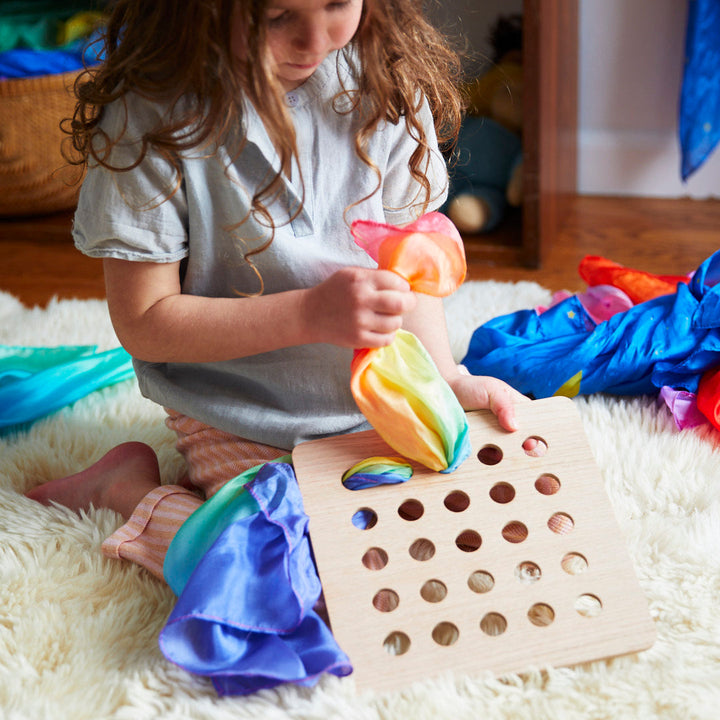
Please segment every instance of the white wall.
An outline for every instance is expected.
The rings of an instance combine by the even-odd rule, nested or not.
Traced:
[[[708,197],[720,195],[720,147],[684,185],[680,178],[680,157],[677,131],[679,98],[684,58],[687,0],[580,0],[579,46],[580,50],[579,86],[578,178],[579,192],[587,194]]]
[[[720,147],[684,185],[680,178],[680,157],[677,130],[679,97],[683,67],[687,6],[688,0],[579,0],[579,53],[578,182],[580,192],[586,194],[636,195],[667,197],[687,196],[696,197],[720,196]],[[474,51],[487,53],[486,37],[489,27],[499,15],[521,11],[523,0],[429,0],[430,14],[440,26],[466,34]]]

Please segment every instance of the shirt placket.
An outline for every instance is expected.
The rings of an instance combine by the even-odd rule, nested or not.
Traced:
[[[292,217],[291,226],[296,237],[302,237],[314,234],[314,229],[311,209],[313,208],[312,183],[308,181],[307,173],[301,173],[300,167],[308,168],[309,156],[312,152],[312,140],[308,133],[307,108],[302,102],[298,92],[288,92],[286,96],[286,102],[289,108],[293,119],[300,162],[300,166],[293,159],[291,179],[286,182],[286,189],[289,209]]]

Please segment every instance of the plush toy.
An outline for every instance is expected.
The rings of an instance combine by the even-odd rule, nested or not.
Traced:
[[[475,234],[492,230],[502,221],[508,206],[519,207],[522,202],[522,124],[523,120],[522,83],[522,18],[518,15],[499,17],[491,33],[491,43],[494,51],[492,68],[464,87],[468,102],[468,111],[461,128],[454,155],[450,161],[450,195],[443,209],[462,233]]]

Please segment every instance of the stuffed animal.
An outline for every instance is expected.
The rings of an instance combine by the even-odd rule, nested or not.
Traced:
[[[454,154],[450,161],[450,195],[443,209],[462,233],[473,234],[487,232],[497,227],[505,216],[508,206],[519,207],[522,202],[522,130],[523,114],[522,91],[522,18],[518,14],[499,18],[491,33],[491,41],[494,51],[492,68],[464,87],[468,102],[468,111],[463,121]]]

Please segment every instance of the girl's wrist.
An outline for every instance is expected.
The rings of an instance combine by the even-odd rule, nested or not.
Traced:
[[[450,375],[446,375],[444,378],[460,403],[465,408],[465,395],[467,390],[466,381],[471,375],[465,366],[458,364]]]
[[[461,364],[457,364],[449,372],[444,374],[444,378],[448,384],[451,385],[472,375],[465,366]]]

